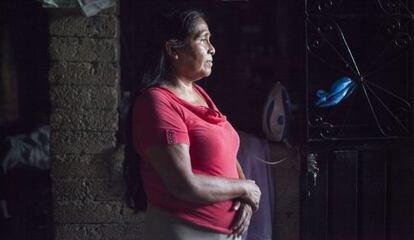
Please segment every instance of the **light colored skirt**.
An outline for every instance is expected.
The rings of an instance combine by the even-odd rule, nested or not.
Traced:
[[[156,207],[149,204],[147,209],[144,232],[144,240],[239,240],[242,238],[235,235],[224,234],[212,231],[195,225],[174,216]]]

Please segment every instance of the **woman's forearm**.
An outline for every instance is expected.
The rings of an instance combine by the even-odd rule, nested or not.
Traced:
[[[246,181],[239,181],[246,179],[242,168],[238,161],[236,161],[236,166],[239,177],[239,180],[233,179],[228,179],[220,177],[215,177],[203,175],[199,175],[195,174],[194,177],[193,183],[189,191],[181,191],[181,193],[176,193],[177,197],[179,197],[193,202],[206,203],[213,203],[219,201],[223,201],[231,199],[240,198],[246,194]]]
[[[169,192],[178,198],[184,200],[197,203],[206,204],[214,203],[238,198],[249,204],[255,211],[258,207],[261,193],[259,187],[253,182],[255,181],[240,179],[232,179],[228,178],[196,174],[191,174],[191,176],[187,176],[186,180],[181,183],[183,184],[175,185],[166,184]]]
[[[249,203],[253,206],[257,206],[260,198],[260,189],[253,181],[240,179],[235,179],[197,174],[193,173],[190,159],[188,145],[184,144],[177,144],[164,147],[154,147],[147,150],[146,154],[151,164],[161,177],[168,191],[175,196],[180,199],[198,203],[213,203],[238,198],[242,199]]]
[[[200,203],[213,203],[232,199],[237,198],[242,198],[247,195],[247,192],[252,188],[247,180],[233,179],[219,177],[195,174],[189,180],[187,184],[180,189],[172,189],[171,193],[184,200]]]

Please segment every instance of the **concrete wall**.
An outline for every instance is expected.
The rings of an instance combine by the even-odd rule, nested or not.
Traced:
[[[120,46],[119,39],[120,31],[118,13],[118,6],[104,11],[93,17],[84,17],[79,12],[60,9],[50,10],[49,33],[50,38],[49,51],[51,62],[49,71],[50,95],[52,108],[51,121],[52,130],[51,145],[51,173],[53,183],[54,205],[55,239],[61,240],[70,239],[138,239],[142,232],[143,216],[135,214],[123,204],[122,170],[123,148],[117,145],[118,116],[120,69],[119,60]]]

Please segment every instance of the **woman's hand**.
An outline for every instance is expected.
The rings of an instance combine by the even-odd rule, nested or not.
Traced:
[[[234,220],[232,228],[234,234],[239,235],[243,235],[248,229],[253,212],[253,211],[250,205],[239,200],[235,200],[234,202],[233,209],[237,211],[237,214],[235,219]]]
[[[246,194],[240,198],[243,200],[251,206],[253,211],[257,211],[259,207],[259,205],[261,194],[260,188],[255,183],[253,180],[247,180],[247,187]]]

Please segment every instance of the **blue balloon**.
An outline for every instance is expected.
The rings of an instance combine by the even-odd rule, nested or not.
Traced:
[[[342,77],[335,81],[331,87],[330,91],[328,92],[322,89],[317,90],[316,94],[319,99],[316,101],[315,105],[318,107],[329,107],[337,105],[345,99],[352,94],[357,85],[355,81],[348,77]]]

